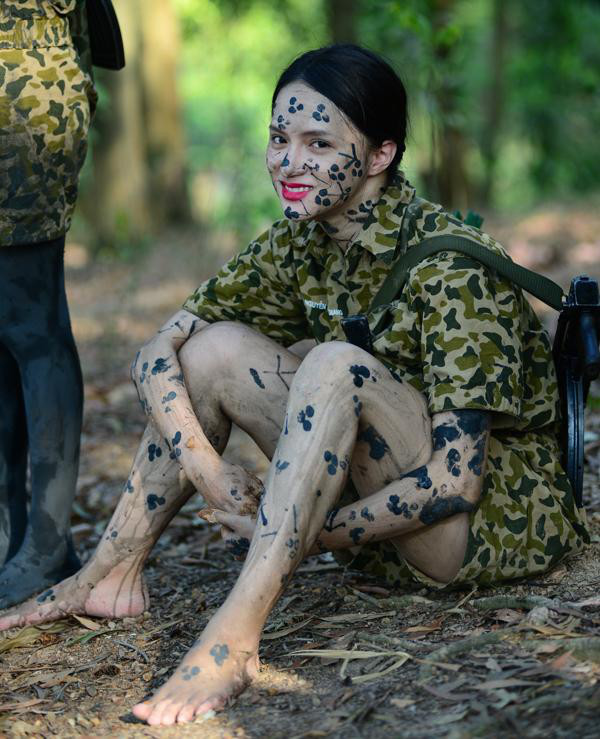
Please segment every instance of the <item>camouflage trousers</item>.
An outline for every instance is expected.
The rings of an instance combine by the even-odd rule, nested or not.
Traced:
[[[463,564],[452,583],[440,583],[422,573],[404,559],[392,541],[384,541],[363,546],[355,556],[347,552],[335,552],[337,560],[354,568],[378,576],[395,585],[420,583],[439,588],[468,582],[485,584],[532,575],[546,571],[566,555],[580,551],[589,540],[584,510],[576,507],[570,484],[560,464],[560,451],[553,433],[530,432],[512,435],[495,433],[491,436],[486,474],[480,503],[471,514],[468,544]],[[346,490],[342,504],[356,497],[356,493]]]

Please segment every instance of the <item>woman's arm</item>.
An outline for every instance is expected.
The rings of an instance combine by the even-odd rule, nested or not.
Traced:
[[[312,553],[349,548],[360,544],[392,538],[435,523],[457,513],[470,512],[475,506],[481,494],[487,456],[490,422],[490,414],[482,411],[470,410],[460,410],[434,414],[432,418],[433,453],[427,464],[407,473],[380,490],[351,504],[330,512]],[[233,515],[216,510],[211,519],[224,525],[223,537],[233,542],[251,539],[256,522],[250,517]]]
[[[440,521],[454,514],[473,510],[481,494],[488,448],[490,414],[478,411],[467,410],[438,413],[432,416],[433,455],[427,464],[402,476],[379,491],[342,508],[332,510],[318,539],[319,546],[324,550],[344,549],[359,544],[391,538]]]
[[[185,343],[209,324],[186,310],[181,310],[171,317],[150,341],[146,343],[138,353],[132,365],[131,374],[143,408],[164,438],[166,447],[158,452],[167,454],[179,463],[188,478],[202,494],[209,504],[232,510],[240,510],[239,506],[233,506],[228,492],[232,482],[241,490],[257,487],[254,480],[240,468],[225,462],[215,450],[205,435],[195,414],[184,380],[183,372],[178,357],[178,352]],[[248,511],[257,509],[252,495],[252,501],[245,507]]]

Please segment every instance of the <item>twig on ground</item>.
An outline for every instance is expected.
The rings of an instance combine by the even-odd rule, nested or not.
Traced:
[[[356,641],[369,642],[387,647],[391,650],[397,650],[398,648],[409,651],[417,649],[423,646],[411,640],[388,636],[383,634],[371,633],[363,631],[356,632]]]
[[[527,596],[519,597],[504,595],[497,595],[499,596],[485,597],[470,601],[470,606],[483,611],[505,609],[505,608],[524,609],[530,610],[537,607],[544,606],[553,609],[559,607],[558,601],[540,596]]]
[[[598,662],[600,662],[600,637],[580,637],[574,638],[562,639],[554,642],[566,651],[572,652],[576,658]],[[527,639],[521,641],[518,645],[528,649],[534,649],[538,647],[547,646],[549,639]]]

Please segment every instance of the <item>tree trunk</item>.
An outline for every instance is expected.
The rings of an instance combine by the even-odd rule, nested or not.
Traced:
[[[453,46],[444,42],[436,41],[432,50],[435,69],[440,76],[438,82],[431,82],[437,110],[433,125],[433,170],[428,178],[433,188],[431,195],[448,209],[463,208],[467,206],[470,200],[469,186],[465,164],[466,142],[463,130],[457,122],[457,109],[458,81],[452,65]],[[446,26],[455,6],[455,0],[431,0],[433,35],[435,39],[443,38],[439,31]]]
[[[180,46],[179,31],[174,10],[170,0],[144,0],[144,10],[139,19],[141,23],[143,44],[143,63],[141,67],[146,140],[146,155],[149,168],[148,190],[150,195],[155,224],[176,223],[191,218],[186,184],[185,157],[185,141],[176,82]]]
[[[356,27],[358,4],[358,0],[326,0],[326,7],[329,35],[332,43],[356,43]]]
[[[93,239],[95,250],[102,248],[115,249],[118,242],[139,240],[147,233],[150,222],[150,212],[148,200],[148,174],[145,150],[145,136],[142,109],[142,91],[140,83],[141,48],[141,33],[139,22],[142,0],[114,0],[122,31],[126,62],[125,68],[118,72],[95,70],[102,96],[94,126],[95,142],[92,150],[93,178],[84,211],[94,231]]]
[[[184,139],[176,90],[175,66],[178,49],[177,26],[170,0],[113,0],[119,18],[125,50],[126,67],[118,72],[95,70],[102,96],[97,117],[94,123],[92,157],[93,170],[91,186],[83,198],[82,209],[94,232],[93,240],[95,252],[104,247],[114,251],[126,245],[130,247],[166,223],[189,218],[184,165]]]
[[[485,172],[480,193],[480,197],[482,205],[489,205],[494,179],[498,148],[498,136],[501,129],[505,98],[505,85],[504,74],[507,39],[508,16],[507,11],[508,5],[507,0],[494,0],[493,5],[492,38],[490,48],[490,84],[486,92],[485,109],[485,121],[482,133],[481,150],[485,168]]]

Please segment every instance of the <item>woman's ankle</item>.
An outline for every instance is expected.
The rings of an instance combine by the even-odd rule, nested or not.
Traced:
[[[138,557],[119,562],[103,577],[94,584],[86,601],[86,612],[91,615],[116,618],[139,615],[149,606],[149,598],[146,586],[141,571],[141,565]]]

